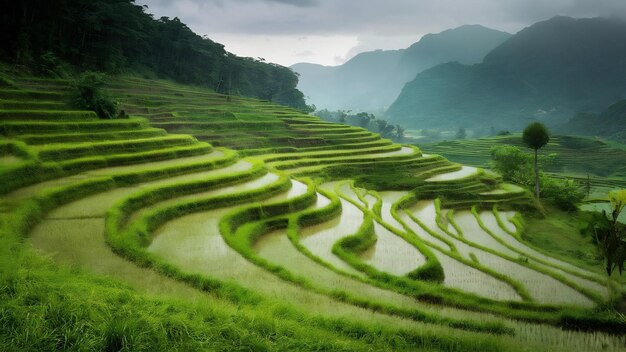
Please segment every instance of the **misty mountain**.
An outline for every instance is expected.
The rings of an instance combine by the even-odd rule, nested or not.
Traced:
[[[621,141],[626,141],[626,98],[613,104],[600,113],[578,113],[565,124],[558,129],[569,134],[607,137],[613,139]]]
[[[549,20],[537,23],[519,32],[486,55],[482,63],[470,66],[457,63],[443,64],[421,73],[412,81],[407,83],[399,97],[387,111],[387,116],[395,123],[401,123],[409,127],[436,128],[520,129],[530,121],[538,120],[554,127],[562,124],[579,111],[600,111],[626,95],[626,22],[616,19],[595,18],[591,19],[575,19],[567,17],[556,17]]]
[[[490,29],[477,25],[468,25],[453,29],[447,30],[437,34],[428,34],[405,50],[380,50],[361,53],[340,66],[326,66],[304,63],[296,64],[290,67],[300,75],[298,88],[309,98],[308,103],[313,103],[319,108],[365,110],[373,111],[385,109],[397,98],[405,83],[414,78],[417,73],[441,63],[453,61],[469,64],[481,62],[487,53],[510,37],[510,34]]]

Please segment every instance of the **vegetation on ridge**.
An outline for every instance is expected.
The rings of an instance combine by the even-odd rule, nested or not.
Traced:
[[[533,205],[531,195],[502,183],[499,176],[484,170],[467,168],[435,155],[424,155],[419,148],[397,145],[359,127],[328,123],[286,107],[164,81],[115,76],[105,86],[131,116],[127,119],[98,120],[93,112],[65,111],[68,81],[15,77],[15,89],[0,89],[0,103],[14,106],[2,116],[2,181],[21,175],[19,182],[5,182],[0,215],[2,231],[11,233],[4,252],[12,257],[12,247],[23,250],[25,260],[4,261],[1,268],[27,286],[9,285],[2,306],[15,313],[5,320],[0,339],[13,349],[23,349],[31,330],[37,347],[150,349],[361,350],[371,348],[384,350],[511,351],[526,348],[562,347],[568,349],[619,348],[623,324],[610,308],[620,291],[613,282],[607,287],[596,267],[576,269],[566,260],[546,259],[522,242],[520,248],[498,247],[524,230],[511,225],[511,210]],[[59,263],[68,263],[84,274],[76,275],[29,252],[19,238]],[[105,274],[130,286],[103,290],[94,275]],[[26,104],[43,93],[61,104],[46,103],[44,111]],[[332,253],[334,246],[348,241],[343,260]],[[401,270],[388,265],[410,256],[412,264]],[[68,326],[90,325],[84,339]],[[48,181],[23,175],[38,175],[48,167],[58,171],[44,174]],[[100,310],[89,311],[85,303],[100,302]],[[431,216],[421,205],[434,204]],[[64,285],[47,282],[61,276]],[[534,340],[540,326],[543,341]],[[202,143],[198,139],[237,150]],[[500,221],[494,223],[496,204]],[[360,240],[342,240],[363,234]],[[56,277],[46,267],[62,273]],[[516,277],[519,271],[531,278]],[[107,323],[112,316],[118,324]]]
[[[223,45],[196,34],[177,18],[171,19],[167,17],[156,19],[146,12],[146,8],[135,4],[133,0],[91,0],[44,2],[33,0],[6,2],[0,15],[0,59],[11,64],[25,66],[38,75],[63,78],[71,75],[73,68],[78,71],[91,70],[110,72],[131,72],[150,77],[155,76],[169,78],[179,82],[204,86],[229,95],[240,95],[262,99],[304,110],[308,109],[302,93],[296,89],[298,78],[289,68],[255,59],[239,57],[225,51]]]

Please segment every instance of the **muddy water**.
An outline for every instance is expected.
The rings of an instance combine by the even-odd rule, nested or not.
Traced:
[[[75,266],[88,271],[112,276],[143,292],[181,299],[191,302],[196,301],[230,308],[232,304],[212,297],[174,280],[160,275],[150,270],[140,268],[112,253],[104,241],[104,219],[50,219],[43,222],[33,230],[31,242],[37,249],[50,256],[58,262]],[[286,285],[281,281],[265,281],[263,275],[251,275],[246,282],[246,287],[262,287],[258,292],[270,292],[276,297],[284,297],[284,303],[292,303],[315,314],[322,314],[333,317],[355,320],[365,323],[373,322],[395,328],[414,329],[435,334],[439,331],[449,331],[449,329],[409,321],[395,317],[387,316],[333,301],[324,296],[314,294],[302,289],[293,290],[293,285]],[[565,331],[549,326],[508,321],[506,324],[516,328],[516,334],[505,339],[528,346],[528,350],[579,351],[603,350],[614,351],[623,350],[626,338],[611,336],[599,333],[589,333]],[[493,316],[444,307],[431,307],[432,310],[449,317],[493,320]],[[475,336],[479,338],[485,335],[457,331],[458,336]],[[225,262],[219,262],[214,266],[209,268],[207,274],[213,277],[211,270],[217,270]],[[226,265],[232,258],[224,253],[224,258]],[[236,276],[233,280],[243,284]],[[76,206],[72,204],[67,205],[71,208]],[[225,247],[224,252],[230,249]]]
[[[169,222],[155,232],[153,241],[147,250],[186,272],[204,275],[227,281],[234,281],[245,287],[281,301],[291,303],[307,310],[335,317],[349,317],[360,319],[383,317],[379,320],[395,326],[402,321],[406,322],[399,325],[407,326],[416,324],[405,320],[378,314],[335,301],[325,296],[306,290],[282,280],[266,270],[251,263],[225,243],[219,231],[219,221],[225,214],[237,208],[233,207],[187,215]],[[290,264],[306,266],[310,260],[295,250],[279,254],[288,258],[301,258],[306,263],[297,262]],[[414,304],[414,300],[397,297],[399,304]],[[329,201],[321,197],[319,205],[324,206]],[[462,313],[458,310],[457,314],[473,316],[473,313]],[[288,247],[292,244],[284,242]]]
[[[355,192],[351,186],[349,182],[345,182],[341,183],[338,190],[340,196],[355,203],[360,204],[361,206],[365,205],[360,200]]]
[[[386,191],[384,192],[379,192],[380,197],[381,195],[382,203],[381,214],[382,220],[396,229],[402,231],[404,227],[391,215],[391,208],[393,204],[408,193],[404,191]]]
[[[433,200],[419,203],[408,209],[432,230],[444,236],[455,245],[460,255],[466,259],[471,259],[470,253],[474,255],[480,264],[490,268],[495,271],[508,276],[524,285],[531,296],[539,303],[562,304],[570,304],[590,307],[594,305],[592,301],[577,291],[551,277],[500,257],[471,246],[450,236],[445,235],[437,226],[435,219],[435,209]],[[463,221],[458,221],[455,215],[455,222],[463,229],[464,237],[470,240],[477,237],[471,234],[478,232],[477,227],[488,237],[473,218],[474,226],[466,214]],[[468,228],[464,227],[466,220]],[[556,296],[554,292],[560,292]],[[512,257],[517,258],[519,254]],[[469,212],[469,216],[474,216]]]
[[[485,195],[496,194],[517,193],[523,192],[525,190],[524,189],[518,186],[511,184],[501,184],[500,187],[491,191],[480,193],[481,194]]]
[[[36,249],[51,256],[56,262],[65,265],[78,267],[93,273],[111,276],[122,280],[134,287],[148,293],[169,295],[173,293],[183,293],[193,299],[197,294],[194,290],[181,283],[163,276],[149,269],[139,267],[113,253],[110,248],[105,242],[104,233],[104,218],[94,218],[90,219],[47,219],[40,223],[31,234],[31,242]]]
[[[54,210],[49,213],[48,217],[53,218],[73,218],[98,217],[103,216],[110,207],[118,201],[143,188],[153,187],[174,182],[190,182],[204,179],[210,177],[243,171],[250,168],[251,164],[241,160],[240,162],[224,168],[214,170],[198,172],[150,182],[143,183],[133,187],[129,187],[117,188],[107,192],[86,197]]]
[[[405,275],[426,263],[425,257],[412,245],[407,242],[403,239],[376,222],[375,229],[377,240],[375,244],[367,250],[361,254],[362,259],[368,264],[381,271],[394,275],[400,276]]]
[[[125,166],[106,168],[84,172],[79,174],[61,178],[43,182],[30,186],[19,189],[7,195],[3,196],[4,200],[11,201],[18,201],[33,196],[44,189],[57,187],[88,179],[96,175],[102,176],[122,172],[131,172],[140,169],[156,169],[164,167],[168,167],[187,164],[193,162],[198,162],[204,160],[209,160],[217,158],[224,154],[220,151],[213,151],[212,153],[204,155],[178,159],[137,164]],[[190,177],[195,174],[186,174],[188,175],[176,176],[176,178],[182,177],[183,178]],[[161,180],[161,182],[170,182],[173,178]]]
[[[271,202],[278,202],[294,198],[303,195],[307,192],[307,185],[299,181],[291,180],[291,188],[287,192],[283,192],[264,201],[268,203]]]
[[[330,164],[353,161],[357,161],[361,159],[380,158],[380,159],[398,156],[403,156],[417,153],[411,148],[403,147],[400,149],[395,151],[349,156],[331,157],[320,159],[324,160],[326,165],[320,165],[297,167],[289,168],[293,161],[285,162],[270,162],[267,164],[277,167],[286,166],[284,170],[291,173],[302,172],[308,170],[313,170],[322,168]],[[298,159],[299,162],[305,161],[310,159],[321,160],[318,158],[311,157],[307,158]]]
[[[553,304],[569,304],[590,307],[594,306],[593,302],[579,292],[557,280],[549,276],[526,267],[515,262],[510,261],[493,254],[486,252],[450,237],[449,239],[453,242],[460,254],[464,257],[469,258],[471,253],[476,257],[479,263],[495,271],[505,275],[521,283],[527,290],[531,297],[540,303]]]
[[[415,301],[409,297],[390,291],[381,289],[338,274],[309,259],[297,250],[293,245],[288,238],[285,230],[279,230],[263,236],[256,244],[254,248],[258,255],[270,262],[278,265],[297,275],[307,278],[314,286],[330,291],[339,289],[347,292],[356,297],[392,305],[396,307],[407,309],[424,309],[424,305]]]
[[[268,173],[258,178],[245,182],[211,190],[173,198],[160,202],[154,204],[148,207],[143,208],[135,213],[131,216],[129,222],[132,222],[153,210],[157,208],[176,204],[180,202],[191,201],[206,198],[213,197],[247,191],[263,187],[277,181],[279,178],[278,174]]]
[[[444,268],[445,276],[444,285],[448,287],[460,289],[469,292],[477,294],[484,297],[499,300],[521,300],[521,298],[511,286],[488,275],[477,269],[468,266],[446,255],[442,252],[434,250],[435,254]],[[381,214],[383,220],[400,231],[404,231],[404,227],[391,215],[391,205],[404,196],[407,192],[380,192],[381,199],[383,200]],[[404,216],[400,215],[402,220],[406,222],[420,237],[432,241],[444,248],[449,248],[446,244],[429,234],[415,223],[404,212]],[[424,202],[418,206],[420,207],[418,213],[423,221],[433,224],[435,223],[435,212],[434,203],[429,209],[428,202]],[[431,219],[423,219],[428,215]]]
[[[590,275],[602,279],[599,275],[579,268],[573,265],[545,255],[523,244],[500,228],[493,213],[485,211],[479,214],[485,226],[497,237],[501,239],[523,254],[542,260],[550,264],[549,266],[533,261],[535,264],[544,266],[549,270],[553,271],[582,286],[595,291],[606,298],[609,298],[609,292],[606,286],[580,277],[566,272],[559,268],[564,268],[574,272]]]
[[[57,263],[73,266],[91,273],[109,276],[122,281],[144,293],[185,300],[190,303],[196,302],[211,305],[218,305],[226,309],[238,309],[232,303],[213,297],[173,279],[163,276],[152,270],[140,267],[114,254],[104,241],[104,218],[73,219],[51,219],[42,221],[31,234],[30,241],[36,249],[53,258]],[[261,291],[280,298],[282,302],[295,304],[299,308],[315,314],[321,314],[332,317],[356,320],[364,323],[374,321],[390,327],[408,329],[415,328],[435,332],[448,329],[426,324],[422,324],[395,317],[380,314],[334,301],[325,296],[315,294],[286,283],[273,277],[269,277],[267,272],[249,263],[221,241],[214,241],[213,232],[209,231],[210,235],[205,237],[198,243],[201,248],[194,246],[186,247],[193,251],[197,250],[203,258],[210,261],[202,273],[214,277],[226,277],[251,288],[262,287]],[[212,275],[223,266],[250,274],[242,278],[243,282],[235,275]],[[447,311],[443,315],[480,319],[483,315],[457,310]],[[189,235],[196,230],[202,230],[202,223],[199,221],[200,228],[191,226],[187,228],[183,235]],[[179,244],[175,240],[169,248],[174,248]],[[72,204],[67,204],[71,209],[76,207]],[[188,255],[184,251],[180,254],[184,257]],[[485,319],[494,319],[488,315]],[[64,213],[60,208],[58,213]],[[459,334],[469,334],[464,331]],[[197,270],[191,267],[190,271]],[[182,223],[188,223],[183,219]],[[197,216],[202,219],[202,215]]]
[[[436,209],[433,200],[429,201],[420,201],[408,208],[403,212],[399,212],[399,215],[404,222],[410,225],[414,233],[420,238],[435,244],[445,250],[450,250],[450,247],[444,242],[440,240],[418,225],[412,226],[414,223],[405,212],[411,213],[411,214],[417,218],[430,230],[443,237],[448,237],[444,232],[439,229],[436,220]]]
[[[428,182],[447,181],[461,179],[476,174],[478,170],[476,167],[462,166],[460,170],[442,174],[437,175],[427,179],[426,181]]]
[[[489,248],[498,252],[499,253],[515,258],[519,257],[519,254],[503,245],[496,240],[482,229],[471,211],[460,211],[455,213],[454,218],[455,222],[462,231],[464,238],[469,241],[478,245]]]
[[[445,227],[446,232],[452,233],[454,235],[458,236],[462,236],[462,234],[453,226],[452,225],[448,219],[450,211],[451,213],[454,210],[442,209],[440,211],[441,216],[440,217],[441,226]]]
[[[512,211],[499,211],[499,214],[502,222],[507,229],[509,231],[513,233],[517,232],[517,228],[515,224],[511,221],[517,213],[518,212]]]
[[[368,193],[369,194],[365,194],[363,198],[364,198],[366,204],[368,209],[372,211],[374,206],[378,200],[376,197]]]
[[[345,200],[341,199],[342,211],[340,216],[329,221],[319,224],[307,227],[302,229],[300,235],[300,243],[310,251],[314,255],[337,268],[343,271],[356,275],[363,276],[361,272],[356,270],[332,253],[332,248],[334,244],[342,238],[355,234],[363,222],[363,214],[356,206]]]
[[[490,299],[506,301],[520,301],[522,300],[513,287],[508,284],[493,277],[479,270],[464,264],[438,250],[432,249],[435,255],[443,267],[445,275],[443,285],[447,287],[453,288],[472,293]]]
[[[224,152],[219,150],[214,150],[210,153],[202,155],[176,159],[152,162],[144,164],[137,164],[121,166],[111,167],[89,171],[85,173],[92,175],[109,175],[119,173],[133,172],[138,169],[157,168],[163,168],[179,164],[183,162],[186,163],[201,162],[207,160],[215,159],[224,156]]]
[[[416,154],[415,150],[411,148],[407,147],[402,147],[401,149],[394,151],[385,152],[368,154],[364,155],[358,155],[346,157],[341,159],[347,160],[367,158],[385,158],[398,156],[402,156]]]
[[[508,284],[482,272],[482,271],[466,265],[447,255],[443,252],[431,247],[431,249],[441,264],[445,274],[443,285],[449,287],[476,294],[480,296],[496,300],[509,300],[518,301],[522,299],[513,288]],[[399,211],[399,218],[420,238],[436,245],[440,248],[446,251],[450,250],[449,246],[435,237],[431,235],[410,218],[405,211]],[[420,220],[431,225],[435,223],[435,208],[432,202],[423,201],[418,203],[417,207],[411,207]]]
[[[475,255],[479,263],[495,271],[505,275],[523,284],[532,298],[540,303],[553,304],[570,304],[590,307],[595,306],[593,302],[577,291],[555,279],[549,276],[495,255],[478,249],[465,244],[460,241],[453,240],[455,245],[460,252],[467,256],[471,253]]]

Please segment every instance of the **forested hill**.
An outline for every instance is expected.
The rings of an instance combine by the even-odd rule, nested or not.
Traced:
[[[405,86],[401,94],[387,112],[391,121],[410,127],[417,126],[431,128],[482,128],[487,132],[492,127],[496,129],[520,129],[533,120],[539,120],[554,128],[579,112],[598,112],[626,96],[626,21],[618,19],[597,18],[577,19],[566,17],[556,17],[549,20],[537,23],[519,32],[489,53],[481,64],[475,65],[445,64],[423,72]]]
[[[90,69],[111,72],[137,72],[145,74],[154,74],[184,83],[201,85],[212,88],[221,93],[235,94],[267,100],[301,109],[306,108],[302,93],[296,89],[298,78],[289,68],[248,58],[239,57],[227,52],[221,44],[196,34],[177,18],[172,19],[165,17],[156,19],[146,12],[146,8],[135,4],[133,0],[22,0],[4,2],[0,14],[0,60],[30,68],[38,75],[58,76],[67,65],[80,69]]]

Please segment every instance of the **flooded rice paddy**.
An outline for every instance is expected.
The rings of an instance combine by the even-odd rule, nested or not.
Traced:
[[[441,174],[431,177],[426,180],[427,182],[431,182],[448,181],[462,179],[473,175],[477,173],[478,169],[474,167],[462,166],[460,170],[455,171]]]

